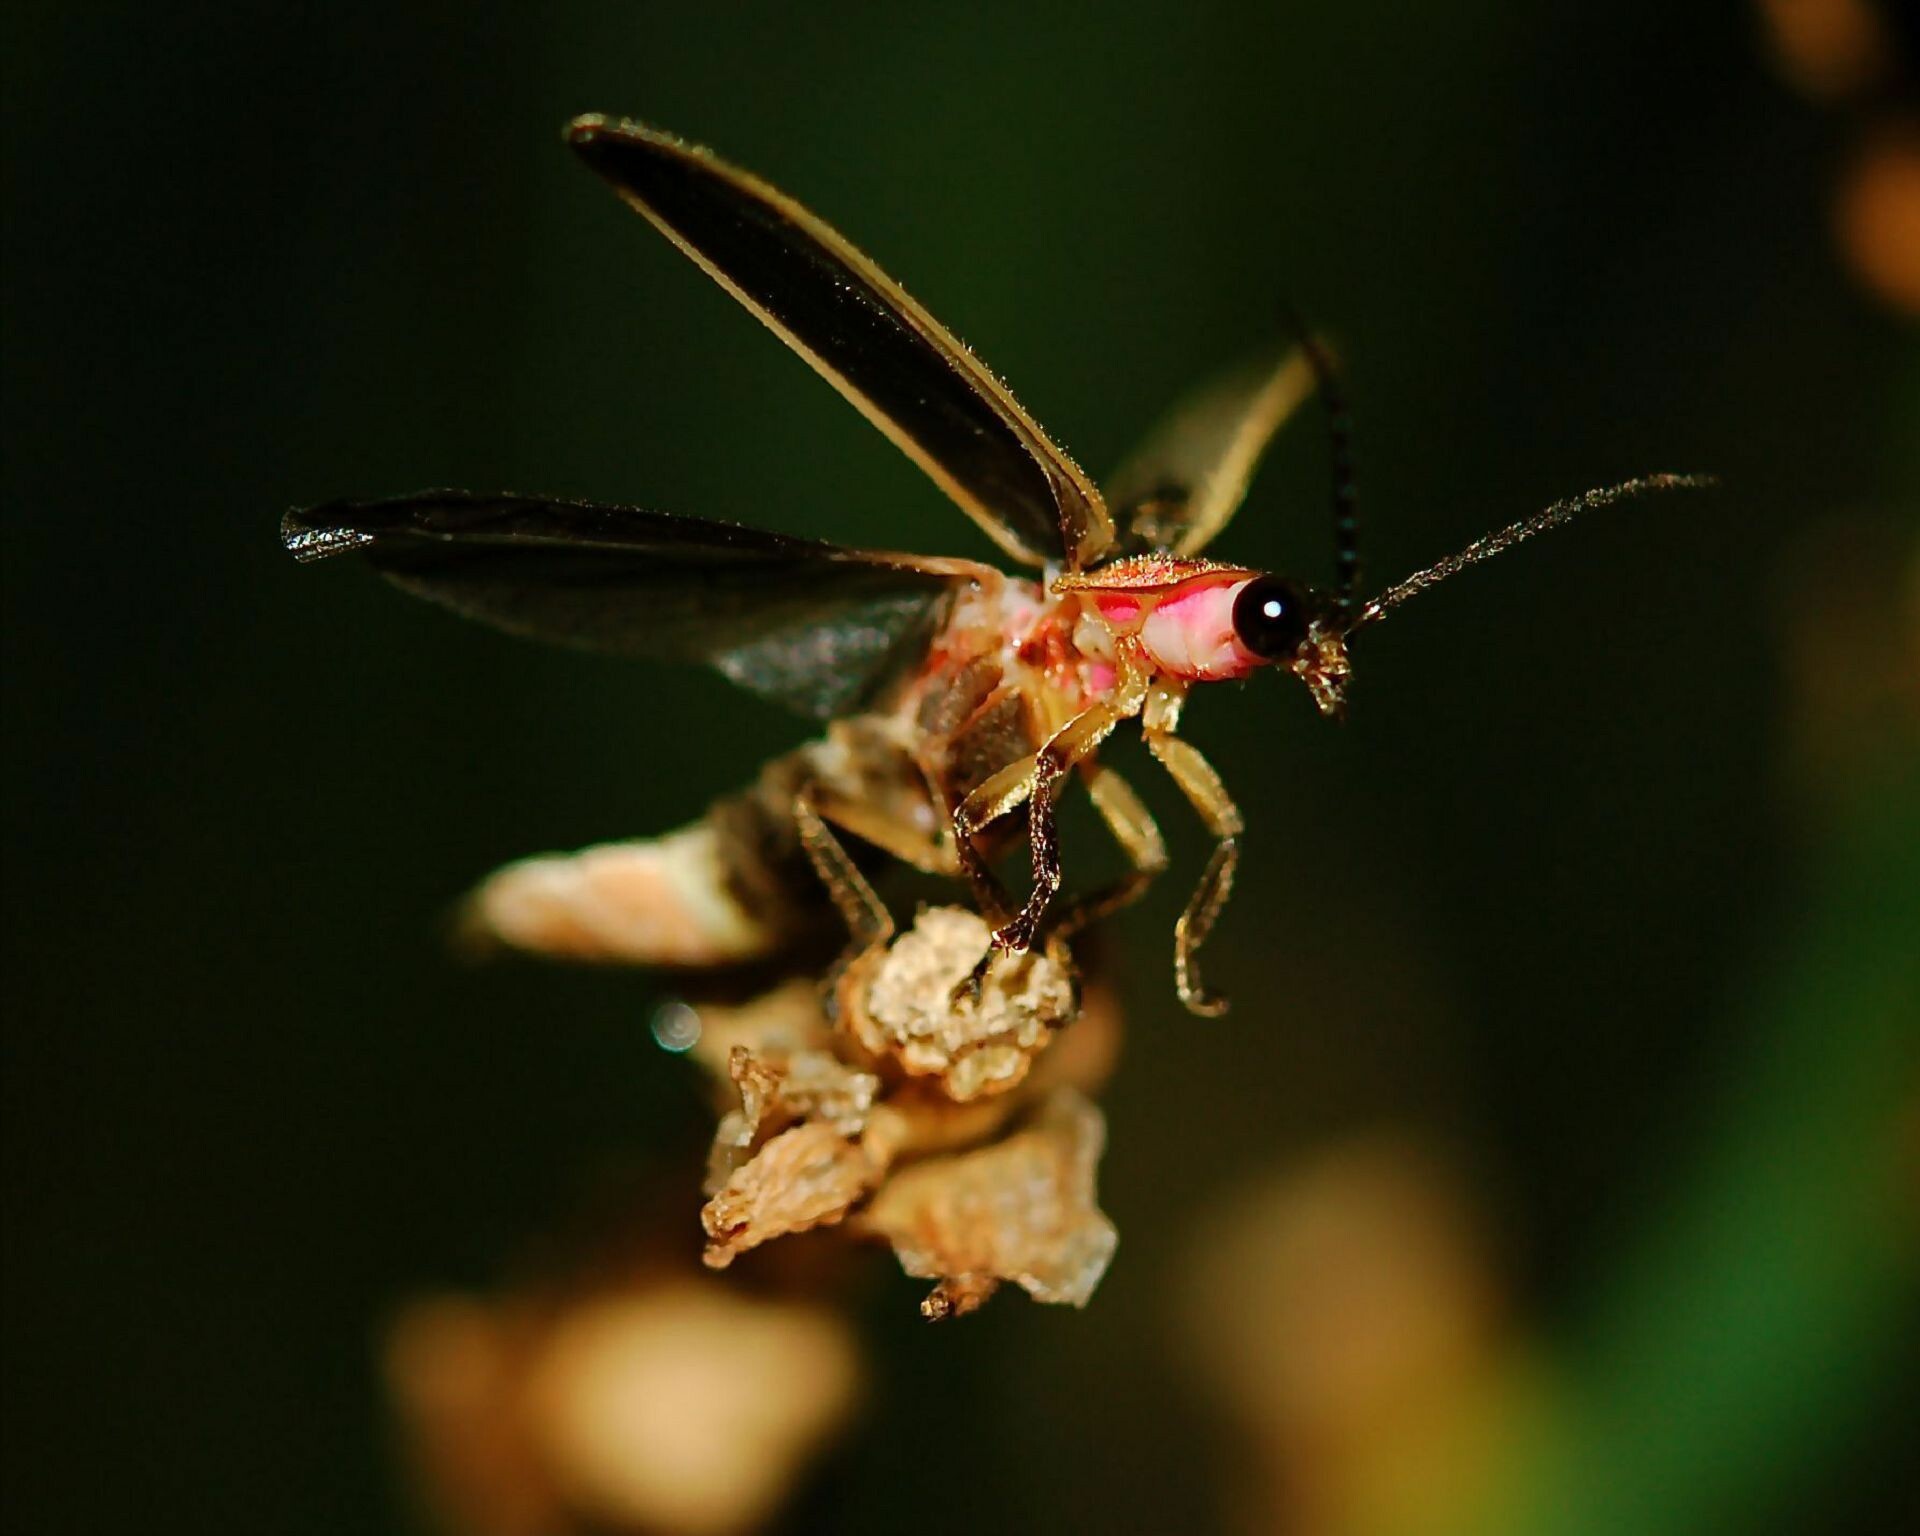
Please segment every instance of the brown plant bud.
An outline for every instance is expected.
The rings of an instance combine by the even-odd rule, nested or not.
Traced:
[[[938,1078],[947,1096],[961,1102],[1007,1091],[1020,1083],[1057,1028],[1073,1017],[1075,985],[1065,966],[1042,952],[993,956],[976,997],[964,985],[989,944],[990,930],[980,915],[954,906],[922,909],[912,930],[898,938],[870,972],[852,979],[866,982],[847,1012],[848,1029],[875,1058],[895,1060],[908,1075]]]

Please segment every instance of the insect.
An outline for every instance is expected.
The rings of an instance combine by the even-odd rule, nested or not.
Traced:
[[[1211,833],[1215,847],[1175,929],[1174,977],[1183,1004],[1204,1015],[1226,1006],[1201,983],[1195,958],[1232,888],[1244,820],[1216,771],[1177,731],[1192,686],[1272,669],[1300,679],[1324,715],[1344,712],[1352,638],[1431,585],[1589,509],[1694,478],[1653,475],[1557,503],[1366,599],[1360,598],[1353,498],[1330,366],[1312,338],[1214,381],[1180,404],[1100,490],[971,352],[840,234],[776,188],[651,127],[587,115],[569,125],[570,145],[618,194],[838,389],[1030,575],[1015,576],[973,560],[854,550],[713,521],[553,498],[440,491],[291,512],[281,526],[285,546],[302,562],[355,551],[403,588],[515,633],[609,652],[709,663],[736,683],[829,723],[824,737],[770,764],[754,785],[678,833],[511,864],[480,887],[470,906],[475,929],[522,948],[585,957],[699,965],[762,956],[790,940],[823,880],[860,943],[875,944],[893,930],[861,868],[873,849],[928,872],[964,878],[995,929],[974,984],[995,952],[1019,952],[1131,900],[1168,862],[1162,835],[1134,790],[1098,754],[1110,734],[1130,720]],[[1327,590],[1205,556],[1238,507],[1268,439],[1318,385],[1334,418],[1336,582]],[[1077,775],[1131,865],[1126,879],[1055,909],[1062,878],[1054,809],[1064,784]],[[993,867],[1016,831],[1023,811],[1032,885],[1018,900]]]

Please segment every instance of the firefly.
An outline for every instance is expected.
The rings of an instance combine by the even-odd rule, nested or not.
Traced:
[[[1024,574],[969,559],[862,550],[660,511],[536,496],[439,491],[290,512],[281,525],[284,545],[301,562],[357,553],[400,587],[515,634],[629,656],[710,664],[735,683],[827,724],[824,736],[768,765],[755,784],[680,832],[513,863],[482,884],[468,906],[474,929],[519,948],[586,958],[700,966],[765,957],[792,940],[822,883],[863,947],[883,941],[893,927],[866,877],[877,854],[965,883],[994,928],[974,982],[994,955],[1023,952],[1131,901],[1169,862],[1163,835],[1137,794],[1099,752],[1129,722],[1210,831],[1214,849],[1174,931],[1174,977],[1181,1002],[1200,1015],[1226,1007],[1201,981],[1196,957],[1230,893],[1246,822],[1213,766],[1179,731],[1190,690],[1267,671],[1296,677],[1326,717],[1345,712],[1354,638],[1436,583],[1582,513],[1648,492],[1703,483],[1699,476],[1653,474],[1555,503],[1370,596],[1360,596],[1357,523],[1336,381],[1324,349],[1307,333],[1186,397],[1100,488],[1019,404],[998,377],[869,258],[792,197],[700,148],[643,125],[591,115],[569,125],[569,144],[630,206],[787,344],[927,474]],[[1317,388],[1334,423],[1336,579],[1325,587],[1210,557],[1274,432]],[[1056,803],[1076,777],[1131,867],[1113,887],[1056,903],[1063,880]],[[994,867],[1023,822],[1032,877],[1018,898]]]

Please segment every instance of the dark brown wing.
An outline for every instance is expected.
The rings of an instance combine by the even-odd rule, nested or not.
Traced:
[[[569,126],[570,143],[629,203],[804,358],[914,461],[1009,554],[1034,564],[1061,559],[1073,570],[1103,557],[1112,529],[1100,493],[1075,463],[1055,445],[987,368],[871,261],[829,226],[777,189],[699,149],[640,125],[587,115]]]
[[[1314,374],[1306,356],[1296,348],[1277,356],[1271,354],[1211,380],[1184,398],[1159,422],[1107,483],[1118,531],[1116,554],[1165,550],[1184,557],[1199,554],[1226,525],[1240,505],[1260,457],[1275,431],[1314,389]]]
[[[862,552],[732,525],[627,508],[532,497],[438,491],[371,503],[340,503],[287,514],[281,526],[285,546],[301,562],[356,551],[400,587],[515,634],[617,654],[708,663],[742,686],[819,719],[863,708],[887,682],[918,663],[953,591],[972,582],[999,580],[998,573],[970,562]]]

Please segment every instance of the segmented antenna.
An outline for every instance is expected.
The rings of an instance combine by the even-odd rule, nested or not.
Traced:
[[[1676,489],[1700,489],[1718,484],[1715,476],[1664,473],[1640,477],[1555,502],[1542,511],[1473,542],[1463,550],[1396,583],[1370,600],[1348,626],[1349,631],[1373,622],[1418,593],[1537,534],[1569,522],[1580,514],[1648,493]]]
[[[1295,312],[1287,310],[1287,316],[1315,378],[1317,391],[1327,418],[1331,457],[1337,604],[1343,615],[1352,612],[1361,573],[1357,516],[1357,497],[1351,448],[1351,419],[1340,384],[1338,370],[1329,352]]]

